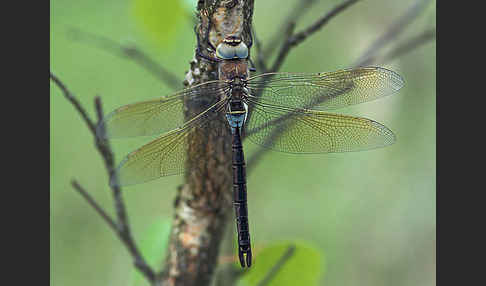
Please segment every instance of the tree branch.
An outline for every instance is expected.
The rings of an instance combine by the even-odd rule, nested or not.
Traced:
[[[89,117],[87,113],[81,105],[64,84],[51,72],[50,73],[50,79],[54,81],[54,82],[61,90],[66,99],[72,103],[75,108],[80,114],[82,118],[85,122],[92,133],[95,134],[96,132],[96,128],[95,124]]]
[[[385,64],[412,51],[429,42],[436,38],[436,31],[435,27],[430,29],[426,30],[419,34],[398,45],[393,49],[384,55],[380,57],[374,55],[369,58],[364,62],[359,65],[365,66],[373,63],[379,65]]]
[[[210,121],[205,128],[199,128],[190,134],[186,160],[186,169],[191,171],[186,172],[184,185],[178,192],[176,200],[168,253],[164,270],[160,275],[164,285],[208,285],[212,282],[218,259],[225,229],[231,217],[231,206],[232,198],[230,190],[232,185],[231,158],[231,137],[225,117],[221,117]],[[194,28],[200,44],[200,51],[204,53],[210,46],[215,47],[226,37],[233,34],[240,35],[243,40],[250,40],[251,24],[253,9],[253,0],[225,1],[199,0],[197,7],[199,24]],[[185,84],[191,86],[218,78],[218,68],[217,64],[202,58],[197,53],[191,63],[191,67],[186,76]],[[191,102],[186,102],[185,118],[189,119],[205,110],[207,106]],[[202,102],[210,102],[214,100],[215,93],[198,95]]]
[[[72,185],[95,210],[118,236],[132,256],[136,268],[153,284],[155,283],[155,274],[148,264],[146,263],[138,249],[132,237],[120,188],[116,183],[112,188],[112,193],[117,214],[117,223],[110,217],[77,181],[73,180]],[[94,123],[89,117],[77,99],[71,93],[63,82],[50,71],[50,77],[62,91],[64,95],[73,105],[83,118],[95,139],[95,144],[104,161],[107,170],[109,174],[109,178],[113,178],[115,173],[113,154],[107,140],[101,140],[104,136],[97,136],[97,131]],[[102,121],[103,115],[100,97],[95,97],[95,106],[98,117],[98,121]]]
[[[255,44],[257,51],[257,57],[256,59],[257,67],[260,71],[260,73],[265,73],[267,72],[267,68],[263,50],[262,45],[258,37],[257,37],[255,29],[252,26],[253,39],[254,37]]]
[[[116,223],[115,222],[98,204],[89,194],[76,180],[72,180],[71,183],[74,189],[76,189],[83,197],[95,210],[105,221],[110,227],[113,231],[118,232],[118,228]]]
[[[295,24],[304,13],[314,5],[318,1],[314,0],[302,0],[297,2],[296,6],[291,9],[284,22],[280,25],[281,27],[275,34],[268,43],[268,47],[263,51],[265,55],[270,56],[275,50],[283,37],[281,31],[289,31]],[[260,53],[260,48],[259,51]]]
[[[176,90],[181,87],[180,79],[165,68],[153,60],[135,45],[123,45],[105,37],[96,35],[74,28],[69,31],[69,35],[73,40],[90,44],[109,53],[120,57],[129,59],[148,71],[157,79],[166,84],[173,89]]]
[[[372,62],[371,58],[375,56],[380,50],[395,39],[404,31],[407,26],[415,20],[426,7],[430,0],[418,0],[413,3],[405,13],[393,23],[389,27],[382,35],[365,50],[362,55],[352,66],[363,66]]]
[[[291,49],[301,43],[307,38],[311,35],[320,30],[331,19],[340,13],[353,4],[354,4],[360,0],[347,0],[337,6],[315,22],[307,28],[300,32],[294,35],[288,33],[286,40],[282,46],[276,59],[270,71],[270,72],[274,72],[278,71],[288,54]],[[291,23],[290,21],[289,26],[296,25]]]

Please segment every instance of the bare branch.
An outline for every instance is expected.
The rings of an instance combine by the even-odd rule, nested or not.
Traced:
[[[232,214],[230,210],[232,198],[230,191],[232,184],[231,159],[232,154],[230,136],[230,132],[224,117],[209,121],[204,129],[196,130],[190,135],[191,144],[187,145],[186,168],[192,171],[185,173],[184,186],[179,190],[176,201],[167,257],[164,270],[160,275],[161,281],[168,285],[211,285],[213,279],[224,236],[224,232]],[[185,83],[190,86],[218,78],[216,62],[203,60],[203,53],[233,33],[238,33],[242,39],[250,39],[254,0],[225,1],[199,0],[197,7],[199,21],[195,31],[199,43],[198,48],[201,53],[197,53],[185,78],[192,78]],[[184,115],[188,119],[205,110],[204,106],[195,104],[186,104]],[[202,99],[214,100],[214,94],[200,94]]]
[[[76,180],[72,180],[71,184],[83,197],[95,210],[105,221],[110,227],[113,231],[118,232],[118,228],[116,224],[113,220],[96,202],[89,194],[84,188],[82,188]]]
[[[155,283],[155,275],[153,271],[150,267],[144,260],[137,248],[131,236],[129,231],[123,231],[123,224],[113,222],[113,220],[99,205],[89,194],[77,181],[73,180],[72,185],[95,210],[103,219],[117,235],[121,241],[127,248],[131,254],[134,260],[134,265],[151,283]]]
[[[436,38],[436,31],[435,27],[430,29],[425,31],[416,36],[411,38],[403,43],[399,45],[392,50],[381,57],[375,60],[374,61],[374,57],[370,58],[370,64],[373,62],[379,65],[384,64],[394,59],[402,56],[433,40]],[[369,63],[365,63],[362,65],[366,65]]]
[[[50,73],[50,77],[59,88],[60,88],[64,95],[67,100],[71,102],[77,111],[78,111],[92,133],[96,134],[96,128],[94,123],[89,117],[87,113],[84,109],[79,102],[68,89],[51,71]]]
[[[291,29],[291,26],[295,25],[295,24],[303,14],[317,2],[316,0],[302,0],[297,2],[296,6],[292,8],[290,12],[287,16],[284,22],[280,26],[282,28],[277,29],[276,33],[271,39],[268,43],[269,43],[266,49],[261,52],[269,57],[275,50],[282,39],[283,39],[281,31],[287,31]],[[260,54],[260,48],[259,51]]]
[[[302,42],[311,35],[319,30],[335,16],[353,4],[354,4],[360,0],[347,0],[337,6],[329,12],[315,22],[310,26],[302,31],[294,35],[289,35],[281,48],[277,57],[270,71],[271,72],[278,71],[286,57],[291,49]],[[289,26],[293,25],[290,22]]]
[[[260,41],[256,34],[256,32],[254,28],[252,27],[253,38],[254,38],[256,49],[257,47],[257,57],[256,59],[257,67],[260,71],[262,73],[266,73],[267,71],[266,63],[264,55],[264,52]]]
[[[293,255],[296,249],[295,245],[290,245],[287,249],[286,251],[270,270],[266,274],[264,278],[256,285],[259,286],[263,286],[268,285],[271,281],[277,274],[285,264]]]
[[[403,15],[390,25],[388,29],[373,43],[369,47],[357,61],[352,66],[363,66],[371,62],[370,58],[374,57],[379,51],[381,49],[398,37],[408,25],[416,19],[425,8],[430,0],[416,0]]]
[[[123,45],[102,36],[96,35],[73,28],[69,32],[70,37],[74,40],[90,44],[107,52],[118,56],[124,58],[130,59],[148,71],[159,80],[174,89],[179,89],[181,86],[181,80],[176,76],[148,56],[135,45]]]
[[[155,275],[153,271],[143,258],[136,245],[132,237],[124,204],[121,194],[121,188],[116,184],[112,184],[112,192],[118,221],[115,223],[112,219],[77,182],[73,180],[72,185],[87,201],[115,232],[127,248],[134,260],[135,267],[140,270],[151,283],[155,283]],[[60,88],[63,92],[65,97],[73,104],[86,122],[95,139],[95,144],[103,159],[110,178],[114,178],[115,171],[113,154],[107,140],[101,140],[104,136],[98,137],[96,128],[94,123],[87,115],[84,109],[67,88],[66,85],[51,72],[50,77]],[[100,97],[95,97],[95,106],[99,122],[103,119],[103,114]]]
[[[111,187],[118,220],[118,234],[133,257],[135,266],[141,271],[150,282],[155,282],[155,274],[145,261],[140,253],[132,236],[121,191],[119,184],[115,182]],[[109,145],[108,140],[102,140],[99,138],[105,138],[104,134],[95,134],[96,145],[105,162],[105,166],[108,172],[110,180],[111,181],[116,178],[115,173],[114,158],[113,153]],[[103,117],[103,113],[100,96],[96,96],[95,99],[95,107],[98,116],[98,120],[101,121]],[[104,133],[105,129],[102,129],[97,131]]]
[[[273,65],[269,71],[270,72],[274,72],[278,71],[289,52],[291,48],[292,47],[290,43],[293,36],[292,37],[296,24],[295,22],[290,22],[288,26],[287,25],[288,30],[285,30],[286,41],[283,45],[276,59],[275,60]]]

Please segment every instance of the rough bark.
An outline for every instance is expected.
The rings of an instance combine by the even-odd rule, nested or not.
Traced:
[[[161,281],[163,285],[209,285],[214,274],[225,227],[231,215],[231,188],[232,184],[231,161],[231,139],[230,132],[224,117],[220,117],[210,122],[206,128],[200,128],[194,136],[190,138],[187,156],[188,171],[185,177],[185,183],[179,190],[175,203],[175,212],[169,247],[169,252]],[[195,30],[199,37],[202,50],[206,51],[210,46],[207,42],[208,34],[210,43],[215,47],[226,37],[233,34],[240,35],[248,44],[253,10],[253,0],[199,0],[197,8],[199,21]],[[191,86],[207,81],[217,79],[217,64],[203,59],[196,54],[186,75],[185,86]],[[186,103],[185,117],[189,118],[201,112],[208,102],[213,102],[220,96],[217,94],[206,94],[201,97],[201,101]],[[210,19],[211,25],[208,33],[208,25]]]

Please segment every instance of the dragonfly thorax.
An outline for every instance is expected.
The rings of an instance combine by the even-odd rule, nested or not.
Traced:
[[[232,60],[225,60],[220,62],[218,70],[219,74],[219,79],[230,82],[233,85],[237,85],[241,82],[245,81],[248,78],[249,74],[248,61],[245,59],[234,59]]]
[[[236,99],[237,100],[243,98],[247,95],[248,92],[246,81],[245,79],[236,78],[228,82],[230,87],[229,93],[232,99]]]

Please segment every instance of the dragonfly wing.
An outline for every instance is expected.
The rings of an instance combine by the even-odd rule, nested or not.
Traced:
[[[227,88],[225,84],[219,81],[212,81],[200,84],[188,89],[183,90],[170,96],[136,103],[123,106],[115,110],[106,116],[99,126],[97,132],[100,137],[109,138],[117,138],[159,134],[173,129],[182,126],[185,120],[184,115],[184,110],[185,100],[195,104],[200,104],[205,109],[218,100]],[[214,95],[214,102],[199,102],[206,94]]]
[[[220,112],[225,103],[225,100],[221,100],[209,108],[186,123],[181,127],[173,130],[152,141],[127,155],[119,165],[116,171],[115,177],[112,178],[111,185],[117,184],[123,186],[141,183],[156,179],[165,176],[180,174],[185,170],[186,164],[185,164],[190,140],[195,134],[197,130],[204,127],[210,121],[214,119],[218,116],[222,116]]]
[[[329,113],[320,111],[300,109],[291,109],[252,103],[250,105],[253,111],[252,115],[246,125],[246,137],[254,143],[273,150],[291,153],[326,153],[360,151],[383,147],[394,143],[396,139],[392,131],[379,123],[369,119]]]
[[[361,68],[348,69],[332,72],[311,74],[295,73],[269,73],[256,76],[249,79],[247,84],[250,94],[254,96],[259,95],[258,100],[262,103],[279,105],[290,108],[299,108],[323,110],[331,110],[340,108],[369,101],[392,94],[399,90],[404,84],[402,77],[398,74],[390,70],[378,67],[359,67]]]

